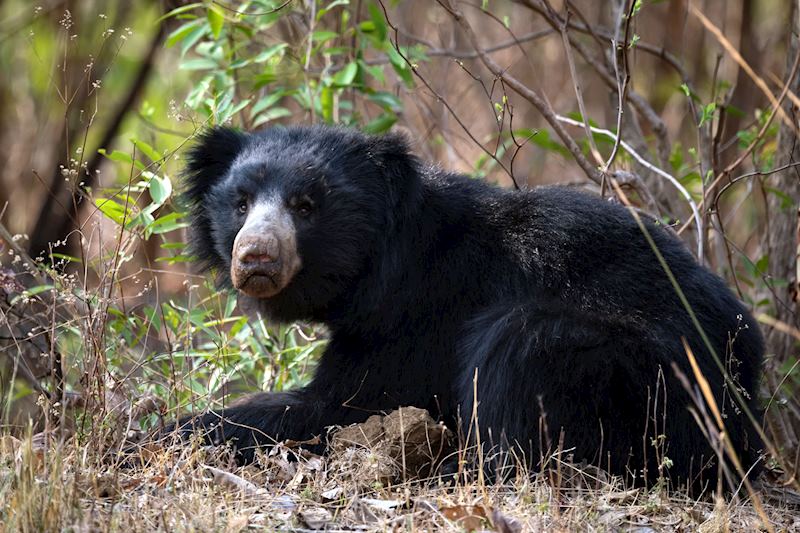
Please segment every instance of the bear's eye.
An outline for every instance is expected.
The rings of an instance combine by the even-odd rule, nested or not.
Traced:
[[[307,197],[303,197],[294,202],[294,211],[300,216],[305,218],[311,215],[314,209],[314,205],[312,201]]]
[[[238,205],[237,209],[240,214],[246,214],[248,210],[248,205],[246,200],[241,200]]]

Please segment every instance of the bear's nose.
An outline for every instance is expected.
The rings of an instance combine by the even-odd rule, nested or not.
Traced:
[[[278,252],[277,240],[270,236],[265,238],[247,239],[238,243],[236,254],[237,258],[242,264],[250,266],[256,266],[260,264],[270,264],[276,262],[279,253]]]
[[[255,252],[251,252],[245,254],[241,259],[242,262],[246,264],[262,264],[273,263],[275,260],[270,254],[266,253]]]

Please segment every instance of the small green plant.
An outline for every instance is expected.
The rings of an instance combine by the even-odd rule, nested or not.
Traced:
[[[308,7],[312,27],[299,39],[276,40],[284,14],[289,13],[278,1],[261,0],[248,3],[245,11],[226,10],[216,3],[192,4],[175,9],[167,15],[183,22],[167,37],[166,46],[181,47],[180,69],[198,72],[200,77],[184,102],[204,120],[217,124],[234,121],[248,128],[256,128],[286,117],[304,118],[332,123],[361,125],[366,132],[377,133],[388,130],[396,121],[402,105],[397,96],[383,88],[388,84],[384,66],[364,60],[369,51],[385,54],[394,74],[404,84],[411,85],[413,81],[410,67],[390,41],[387,25],[377,2],[367,3],[367,19],[354,22],[346,0],[312,1]],[[405,56],[417,61],[425,58],[420,46],[401,50]]]

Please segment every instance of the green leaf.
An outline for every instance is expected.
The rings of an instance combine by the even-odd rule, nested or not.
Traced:
[[[264,113],[260,115],[255,119],[252,127],[256,127],[270,121],[289,116],[292,114],[288,109],[281,107],[276,107],[269,109]]]
[[[726,115],[741,119],[746,117],[746,113],[740,108],[736,106],[729,103],[726,107],[725,111]]]
[[[567,112],[567,116],[572,119],[577,121],[582,122],[584,121],[583,117],[580,112],[577,111]],[[599,126],[593,119],[589,118],[588,121],[589,125],[593,127],[599,127]]]
[[[312,41],[318,44],[321,44],[327,41],[338,37],[339,35],[337,32],[320,30],[321,31],[316,31],[311,34]]]
[[[160,161],[164,158],[160,153],[155,150],[152,146],[145,142],[131,137],[131,141],[137,150],[147,156],[151,161],[156,162]]]
[[[178,42],[182,40],[194,30],[198,28],[201,25],[202,21],[197,19],[185,23],[169,34],[165,42],[165,47],[169,48],[173,46]]]
[[[102,148],[97,151],[102,155],[113,161],[122,163],[133,164],[133,157],[129,154],[125,152],[114,150],[110,153],[106,152],[108,151]]]
[[[97,152],[104,156],[113,161],[123,163],[129,165],[134,165],[137,169],[143,170],[146,168],[144,164],[137,160],[134,160],[132,156],[125,152],[114,150],[110,153],[107,152],[107,150],[100,148]]]
[[[402,111],[402,103],[398,97],[391,93],[387,92],[378,92],[371,94],[369,94],[367,98],[371,101],[379,105],[386,110],[396,113]]]
[[[318,22],[326,14],[331,11],[335,7],[341,5],[349,5],[349,0],[335,0],[317,12],[316,19]]]
[[[161,205],[168,200],[172,193],[172,186],[171,181],[167,176],[161,177],[153,174],[149,182],[149,193],[154,204]]]
[[[171,265],[177,263],[185,263],[194,261],[194,256],[182,255],[175,255],[177,256],[158,257],[154,260],[157,262],[166,262]]]
[[[207,17],[214,40],[219,39],[224,25],[224,13],[221,7],[216,4],[210,4],[207,9]]]
[[[702,179],[699,173],[695,171],[690,172],[679,178],[679,182],[685,186],[688,187],[695,185],[698,185],[702,183]]]
[[[320,93],[320,101],[321,111],[323,119],[327,123],[331,123],[333,115],[333,89],[327,87],[323,87]]]
[[[54,288],[54,286],[49,284],[43,284],[45,285],[40,285],[32,287],[23,292],[28,296],[36,295]]]
[[[280,44],[274,45],[267,48],[253,58],[252,61],[255,63],[261,63],[265,62],[277,54],[281,52],[289,46],[285,43]]]
[[[342,55],[347,55],[352,50],[348,47],[344,46],[331,46],[326,48],[321,51],[322,54],[327,56],[334,57]]]
[[[181,56],[185,56],[188,51],[210,30],[209,26],[206,21],[199,21],[200,25],[189,34],[183,41],[181,48]]]
[[[192,10],[203,5],[200,1],[175,8],[157,19],[155,23],[159,23],[168,18],[177,16],[178,15]]]
[[[79,264],[83,262],[80,258],[73,256],[61,253],[54,252],[50,254],[50,258],[56,259],[60,259],[68,262],[77,263]]]
[[[763,274],[767,274],[769,269],[769,255],[766,254],[757,261],[755,265],[758,271]]]
[[[385,79],[383,67],[382,65],[369,65],[362,60],[358,60],[359,65],[362,71],[366,72],[375,79],[382,84],[385,83]]]
[[[742,255],[741,258],[743,265],[745,271],[750,279],[756,279],[760,278],[757,266],[745,255]]]
[[[154,222],[154,218],[152,214],[146,211],[142,211],[132,219],[131,219],[126,223],[125,228],[127,230],[131,230],[135,228],[140,227],[144,228],[144,238],[146,239],[150,237],[151,233],[149,229],[150,225]]]
[[[376,4],[370,3],[368,7],[370,18],[373,23],[375,32],[376,33],[375,38],[381,42],[385,41],[387,36],[387,25],[383,13]]]
[[[678,172],[683,165],[683,152],[682,147],[680,143],[675,143],[671,153],[668,160],[671,167],[674,172]]]
[[[207,58],[198,58],[181,62],[180,66],[179,68],[183,70],[202,70],[213,69],[217,68],[217,64],[214,60]]]
[[[535,130],[526,128],[514,130],[514,136],[518,142],[523,143],[527,141],[532,143],[547,151],[555,152],[565,157],[570,157],[570,152],[566,147],[551,138],[548,130]]]
[[[353,82],[358,71],[358,64],[355,62],[350,62],[333,76],[332,81],[333,85],[340,87],[349,87]]]
[[[230,68],[233,69],[239,69],[244,67],[250,64],[253,61],[249,58],[244,58],[235,61],[230,64]]]
[[[363,131],[370,134],[376,134],[386,132],[396,123],[397,119],[396,115],[385,113],[371,121],[363,127]]]
[[[780,210],[786,210],[792,208],[794,205],[794,201],[790,195],[783,191],[775,188],[769,187],[765,187],[766,190],[780,199]]]
[[[269,94],[263,98],[258,101],[251,109],[251,117],[254,116],[279,102],[281,98],[285,95],[284,91],[276,91]]]
[[[208,75],[198,83],[197,83],[190,93],[186,96],[185,102],[190,108],[195,109],[199,107],[207,92],[213,80],[213,76]]]
[[[408,65],[395,48],[390,47],[387,52],[389,60],[398,76],[409,86],[413,86],[413,77]]]
[[[702,126],[707,122],[713,119],[714,113],[716,109],[716,102],[712,102],[702,107],[701,118],[698,127]]]
[[[190,226],[187,220],[183,220],[183,213],[173,212],[157,219],[153,221],[149,229],[154,234],[161,234]],[[168,249],[167,244],[180,244],[179,248],[183,248],[183,243],[165,243],[160,247]]]
[[[96,198],[94,202],[98,209],[107,217],[119,225],[123,225],[126,220],[130,221],[132,212],[124,206],[111,199],[103,198]]]
[[[15,305],[18,301],[25,298],[29,298],[36,295],[44,292],[50,290],[55,289],[53,285],[45,284],[47,285],[40,285],[29,288],[25,290],[20,294],[11,299],[11,305]]]
[[[268,71],[258,75],[254,79],[254,86],[255,90],[260,89],[266,85],[275,81],[278,79],[277,73],[272,71]]]
[[[249,105],[251,101],[251,99],[245,99],[236,104],[228,113],[228,117],[232,116],[238,113],[243,109]]]

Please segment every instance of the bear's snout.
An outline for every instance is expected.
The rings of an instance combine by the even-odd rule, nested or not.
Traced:
[[[300,263],[297,251],[295,230],[289,214],[274,202],[257,203],[250,212],[247,219],[235,238],[231,255],[230,277],[235,288],[248,296],[256,298],[269,298],[279,293],[291,280],[299,269]]]
[[[281,272],[281,255],[278,240],[274,235],[249,235],[239,241],[234,251],[232,271],[233,283],[237,289],[243,290],[247,287],[246,292],[262,292],[270,286],[276,285]],[[260,287],[253,291],[253,283]]]
[[[280,262],[280,252],[277,237],[270,235],[264,236],[247,236],[237,243],[237,248],[234,252],[236,259],[246,266],[254,267],[273,264]]]
[[[274,235],[249,235],[238,240],[233,252],[231,271],[232,280],[235,287],[251,296],[264,298],[274,295],[282,288],[281,277],[282,262],[278,240]]]

